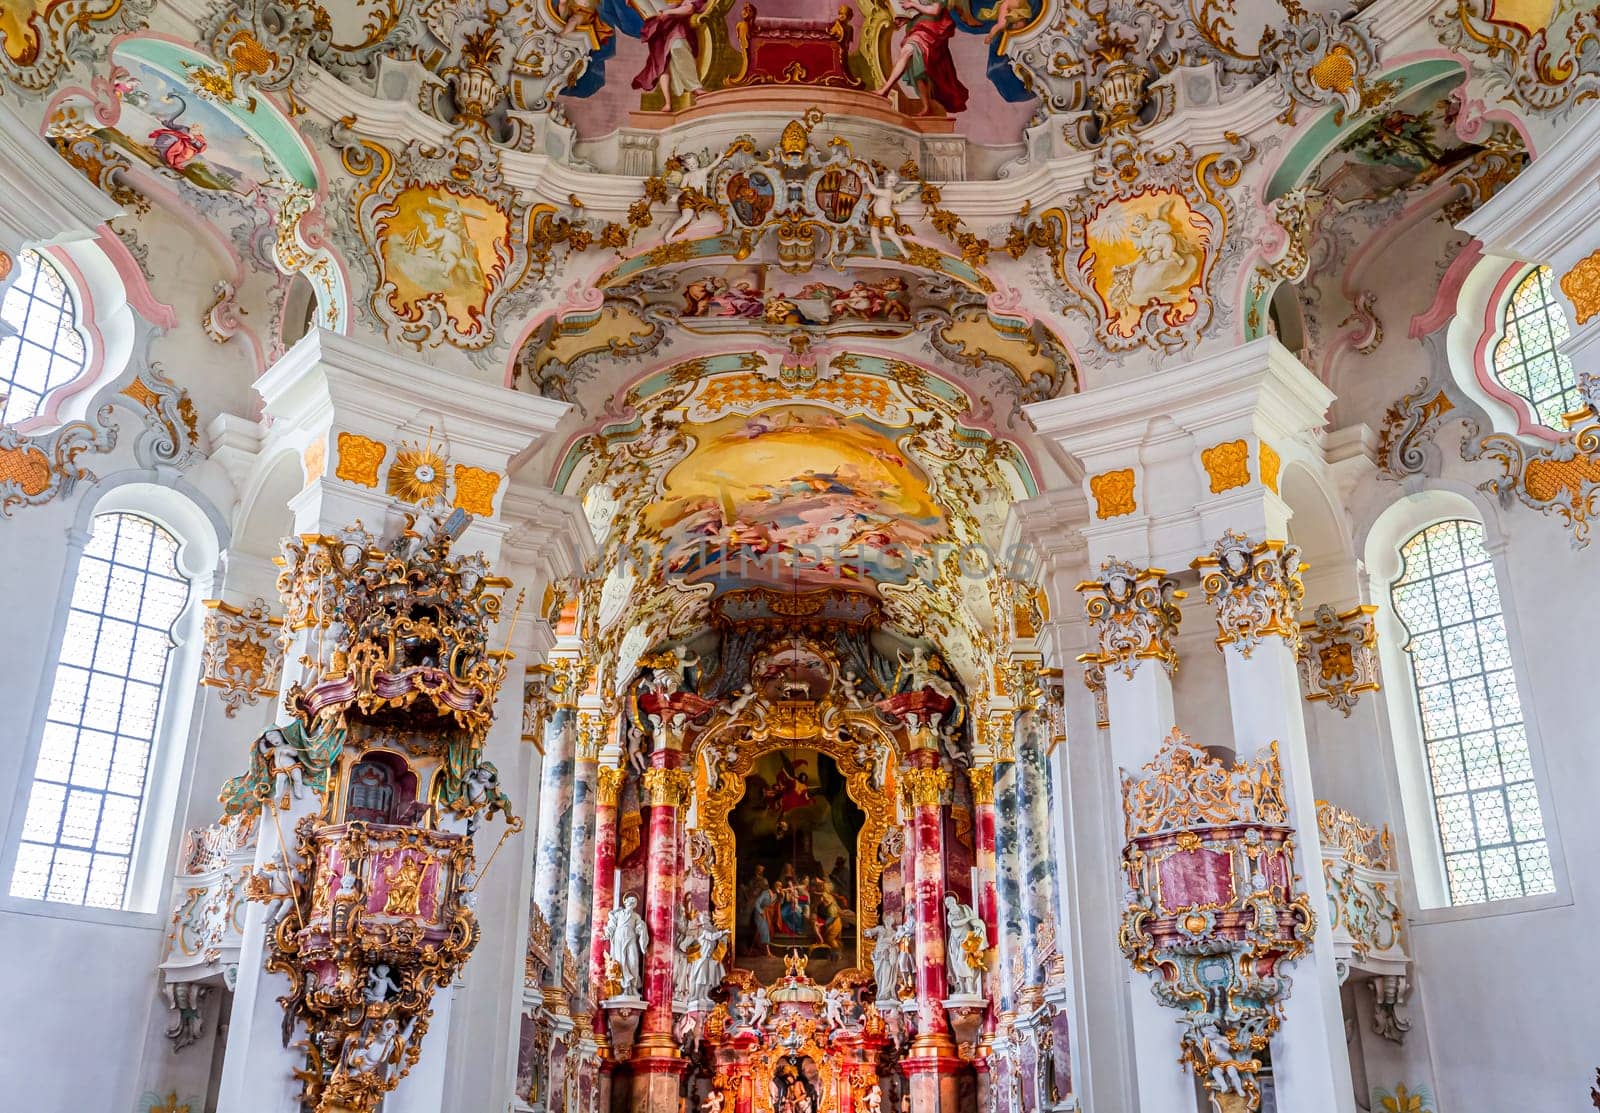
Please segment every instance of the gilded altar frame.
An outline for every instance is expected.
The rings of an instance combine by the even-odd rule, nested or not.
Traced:
[[[894,734],[868,710],[850,708],[832,697],[821,701],[778,701],[764,705],[764,714],[745,714],[716,721],[696,740],[693,767],[697,826],[712,844],[712,915],[717,926],[728,931],[735,947],[738,941],[736,890],[736,847],[729,816],[746,791],[745,779],[759,757],[793,745],[813,749],[832,758],[845,778],[847,795],[865,814],[865,822],[857,838],[856,927],[856,966],[861,966],[864,933],[879,923],[882,897],[881,878],[887,864],[877,852],[896,818],[895,775],[902,749]],[[704,746],[735,746],[738,758],[722,766],[716,790],[710,789],[701,756]],[[873,788],[873,763],[862,763],[856,755],[864,743],[873,750],[886,746],[894,759],[884,763],[883,786]],[[854,740],[844,741],[839,735],[848,728]]]

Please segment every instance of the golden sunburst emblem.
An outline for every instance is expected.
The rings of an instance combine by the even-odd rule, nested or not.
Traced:
[[[414,504],[442,496],[446,487],[446,462],[431,445],[408,444],[401,447],[388,473],[387,488],[389,494]]]

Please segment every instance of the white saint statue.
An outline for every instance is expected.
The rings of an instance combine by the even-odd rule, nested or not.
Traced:
[[[983,955],[987,948],[987,933],[984,923],[971,906],[962,904],[954,895],[946,895],[945,902],[947,935],[946,958],[947,974],[953,996],[976,996],[982,994]]]
[[[608,917],[605,932],[611,958],[618,966],[619,996],[638,997],[642,987],[641,976],[645,955],[650,942],[650,934],[647,924],[637,911],[637,898],[631,894],[624,898],[621,906],[613,909]]]
[[[874,941],[872,956],[873,971],[877,989],[877,1001],[896,1001],[899,982],[899,949],[896,929],[888,922],[868,929],[863,933]]]

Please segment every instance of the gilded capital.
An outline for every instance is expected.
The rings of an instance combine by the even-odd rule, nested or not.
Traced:
[[[1300,645],[1300,629],[1297,617],[1304,595],[1299,547],[1280,541],[1251,542],[1246,535],[1231,530],[1225,533],[1209,555],[1195,559],[1192,566],[1201,573],[1206,599],[1217,612],[1218,646],[1236,645],[1246,658],[1265,637],[1280,637],[1293,649]]]
[[[624,769],[607,766],[600,766],[597,771],[597,803],[601,806],[614,807],[618,805],[624,778]]]
[[[1177,589],[1176,581],[1160,569],[1140,569],[1114,558],[1102,564],[1099,578],[1078,584],[1092,631],[1098,642],[1098,651],[1086,657],[1119,668],[1130,679],[1144,659],[1157,660],[1170,676],[1177,667],[1176,636],[1181,616],[1178,603],[1186,594]]]
[[[979,805],[994,805],[994,768],[991,764],[973,766],[967,770],[967,776],[974,804]]]
[[[648,803],[652,806],[679,806],[688,799],[691,787],[690,776],[682,769],[651,768],[644,771],[641,777]]]
[[[914,807],[938,807],[947,799],[951,784],[951,773],[942,768],[911,768],[901,774],[906,796]]]

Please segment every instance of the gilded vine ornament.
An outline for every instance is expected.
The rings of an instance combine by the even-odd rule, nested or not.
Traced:
[[[39,94],[51,87],[74,60],[95,58],[102,47],[96,40],[107,40],[120,34],[134,32],[147,25],[154,6],[153,0],[31,0],[0,9],[0,78],[20,89]]]
[[[1475,67],[1485,74],[1491,86],[1503,90],[1522,107],[1541,113],[1560,113],[1574,105],[1600,97],[1600,9],[1576,4],[1555,4],[1543,26],[1533,28],[1496,16],[1494,0],[1457,0],[1449,6],[1435,11],[1430,18],[1444,46],[1474,56]]]
[[[1298,614],[1304,594],[1298,546],[1273,540],[1256,544],[1240,532],[1227,530],[1208,556],[1197,558],[1192,566],[1201,573],[1206,599],[1217,612],[1218,646],[1234,645],[1248,658],[1265,637],[1280,637],[1292,648],[1298,648],[1300,637]]]
[[[1397,92],[1391,81],[1368,82],[1378,65],[1378,51],[1370,31],[1360,18],[1345,18],[1340,11],[1312,12],[1296,0],[1284,0],[1283,6],[1289,20],[1281,27],[1268,27],[1260,46],[1262,59],[1272,64],[1288,105],[1279,120],[1293,125],[1298,108],[1334,107],[1333,124],[1341,125],[1352,116],[1378,108]]]
[[[47,433],[26,436],[13,425],[0,426],[0,514],[10,518],[14,507],[43,505],[58,497],[70,494],[80,480],[96,480],[95,474],[77,461],[86,453],[108,453],[117,444],[117,429],[110,421],[112,407],[107,405],[95,412],[89,421],[70,421]]]
[[[1099,579],[1079,583],[1077,590],[1085,597],[1084,607],[1099,650],[1082,658],[1104,666],[1117,666],[1130,680],[1143,660],[1157,660],[1170,676],[1177,668],[1176,636],[1181,616],[1179,603],[1187,594],[1177,589],[1177,581],[1160,569],[1140,569],[1114,558],[1102,564]]]
[[[1520,438],[1499,432],[1480,436],[1477,421],[1468,422],[1463,437],[1461,453],[1466,461],[1492,460],[1499,466],[1501,474],[1480,484],[1480,489],[1497,496],[1502,506],[1509,506],[1514,499],[1533,509],[1558,516],[1571,532],[1570,543],[1576,550],[1587,547],[1591,539],[1591,520],[1600,508],[1600,423],[1590,421],[1566,433],[1557,443],[1531,446]]]
[[[1439,464],[1439,452],[1432,439],[1447,417],[1456,407],[1445,388],[1432,385],[1428,376],[1424,376],[1413,391],[1403,396],[1387,409],[1381,424],[1376,452],[1380,473],[1386,478],[1397,481],[1406,477],[1436,470]]]

